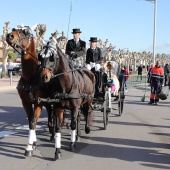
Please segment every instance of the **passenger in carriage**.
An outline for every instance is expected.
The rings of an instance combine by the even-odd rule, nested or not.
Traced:
[[[102,58],[102,55],[101,50],[98,46],[97,48],[97,41],[98,43],[97,37],[90,37],[90,48],[88,48],[86,55],[86,66],[89,70],[94,71],[99,71],[101,67],[100,63]]]
[[[66,45],[66,54],[69,55],[72,60],[74,60],[73,64],[80,67],[84,66],[84,59],[86,48],[86,42],[81,40],[80,37],[80,33],[81,33],[80,29],[76,28],[75,30],[74,28],[72,33],[74,38],[69,40],[68,41]]]
[[[87,69],[91,70],[95,75],[96,81],[95,87],[95,91],[96,95],[100,90],[99,89],[101,85],[101,76],[100,71],[99,73],[101,67],[100,63],[102,58],[101,50],[98,46],[97,48],[97,41],[98,43],[97,37],[90,37],[90,49],[89,47],[86,53],[86,62],[85,64]]]
[[[100,62],[100,63],[101,66],[100,71],[105,72],[106,70],[106,63],[104,59],[103,58]]]

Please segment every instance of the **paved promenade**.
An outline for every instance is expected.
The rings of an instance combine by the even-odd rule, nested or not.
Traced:
[[[84,132],[84,123],[82,120],[82,137],[80,142],[76,143],[77,148],[75,152],[68,152],[67,149],[70,139],[69,135],[70,131],[66,129],[62,129],[62,159],[58,161],[53,162],[54,152],[54,142],[49,141],[50,137],[47,126],[47,115],[44,109],[42,113],[37,125],[37,148],[32,158],[24,158],[24,151],[27,143],[28,129],[28,124],[25,112],[22,105],[14,84],[10,87],[7,82],[7,87],[3,87],[5,90],[0,90],[0,169],[4,170],[18,170],[22,169],[27,170],[66,170],[70,169],[79,170],[146,170],[157,170],[170,169],[170,97],[165,101],[160,101],[158,106],[155,105],[151,106],[147,104],[149,101],[149,92],[146,93],[146,102],[141,102],[140,100],[144,93],[144,90],[129,89],[126,95],[123,114],[120,118],[118,115],[117,105],[113,104],[114,109],[109,115],[109,123],[107,130],[103,130],[103,117],[101,112],[94,111],[93,125],[91,133],[87,136]],[[4,80],[0,80],[2,89],[2,81]]]
[[[14,76],[13,75],[12,80],[10,83],[10,78],[8,77],[4,78],[0,78],[0,91],[9,90],[15,89],[19,80],[20,77],[18,76]]]

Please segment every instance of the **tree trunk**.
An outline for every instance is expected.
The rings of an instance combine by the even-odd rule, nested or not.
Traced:
[[[137,67],[136,69],[136,58],[134,58],[134,69],[136,72]]]
[[[2,69],[1,78],[5,77],[7,72],[6,66],[7,64],[8,54],[11,48],[8,46],[7,42],[4,42],[4,54],[3,52],[4,56],[3,54],[3,60]]]

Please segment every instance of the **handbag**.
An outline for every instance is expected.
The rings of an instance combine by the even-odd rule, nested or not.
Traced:
[[[159,98],[159,99],[164,100],[168,99],[167,98],[167,95],[163,93],[163,92],[162,88],[159,92],[158,94],[157,92],[157,94]]]

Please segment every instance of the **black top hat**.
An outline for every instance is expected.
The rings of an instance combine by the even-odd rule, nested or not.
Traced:
[[[72,33],[74,34],[77,33],[81,33],[80,29],[78,28],[75,29],[74,28]]]
[[[90,37],[90,40],[89,41],[93,42],[97,42],[97,40],[98,42],[97,37]]]

